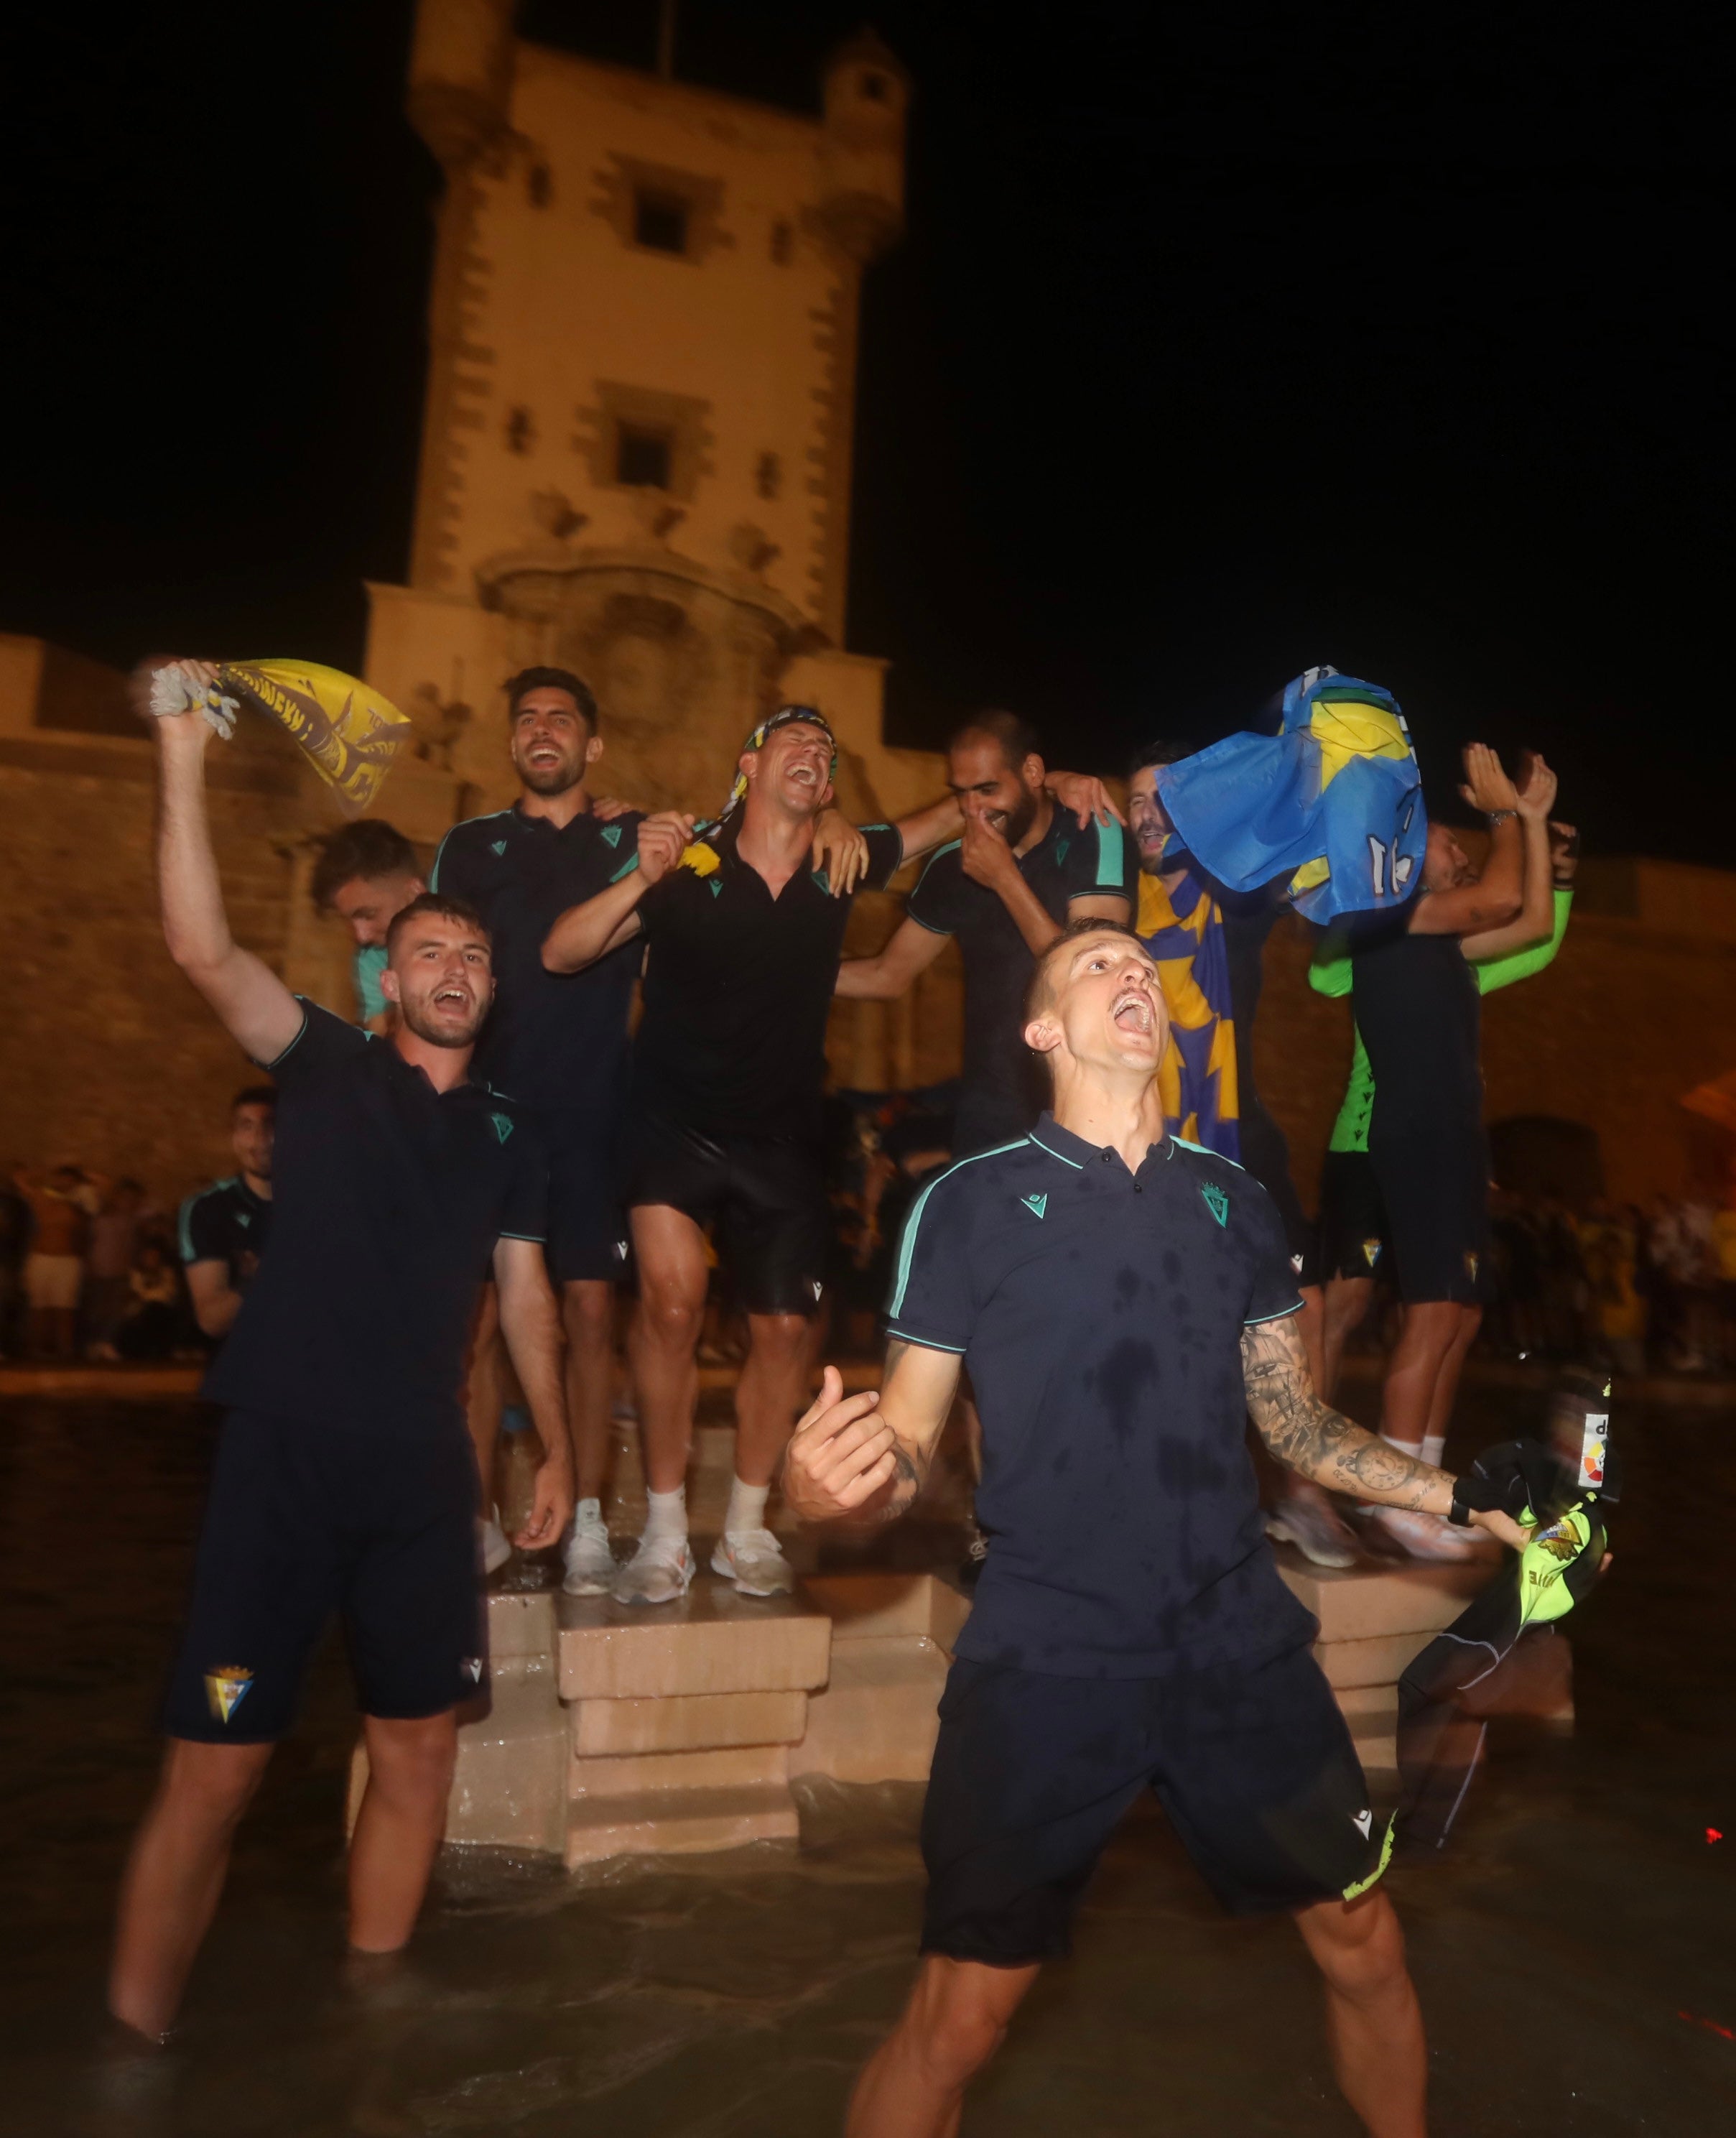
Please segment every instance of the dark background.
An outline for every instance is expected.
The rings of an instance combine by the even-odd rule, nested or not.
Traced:
[[[878,4],[874,19],[914,75],[907,241],[869,276],[864,314],[850,641],[890,658],[890,738],[932,744],[971,705],[1008,701],[1038,720],[1054,759],[1109,770],[1147,733],[1224,733],[1300,668],[1322,659],[1389,685],[1405,704],[1438,803],[1465,737],[1545,749],[1590,847],[1736,864],[1726,630],[1730,496],[1728,85],[1709,7],[1593,14],[1558,6],[1002,6]],[[297,0],[293,7],[41,11],[6,53],[7,476],[0,520],[0,623],[124,665],[147,649],[278,652],[358,664],[364,578],[404,577],[418,430],[434,166],[400,115],[410,0]],[[861,0],[682,0],[675,67],[684,79],[810,109],[824,52],[861,20]],[[633,65],[653,60],[655,1],[526,0],[524,34]]]

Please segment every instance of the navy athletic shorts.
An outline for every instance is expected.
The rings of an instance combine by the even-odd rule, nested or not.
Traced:
[[[1067,1951],[1073,1911],[1113,1831],[1144,1789],[1153,1789],[1192,1859],[1222,1904],[1237,1916],[1290,1910],[1362,1891],[1383,1868],[1383,1848],[1353,1742],[1324,1676],[1305,1647],[1260,1663],[1183,1671],[1160,1678],[1071,1678],[957,1659],[939,1703],[940,1726],[923,1818],[922,1848],[929,1878],[921,1949],[997,1966],[1029,1965]]]
[[[1378,1120],[1369,1152],[1387,1218],[1398,1296],[1406,1305],[1446,1301],[1474,1306],[1485,1300],[1490,1288],[1490,1228],[1488,1204],[1491,1160],[1486,1136],[1480,1124],[1441,1124],[1433,1128],[1381,1135]]]
[[[626,1274],[628,1261],[628,1232],[618,1193],[613,1114],[602,1117],[575,1110],[538,1110],[533,1119],[549,1154],[549,1189],[546,1255],[551,1274],[556,1283],[579,1281],[619,1281]]]
[[[1391,1276],[1387,1218],[1373,1161],[1366,1151],[1328,1151],[1324,1158],[1321,1179],[1319,1263],[1324,1278],[1370,1278]]]
[[[831,1235],[830,1213],[818,1153],[806,1142],[760,1137],[713,1140],[699,1131],[647,1111],[639,1111],[631,1125],[625,1199],[630,1208],[665,1204],[682,1211],[702,1227],[712,1224],[737,1302],[749,1314],[812,1314],[821,1297]]]
[[[474,1452],[461,1423],[438,1425],[425,1436],[386,1435],[234,1409],[225,1417],[197,1553],[191,1608],[164,1707],[166,1733],[200,1742],[273,1742],[291,1728],[307,1661],[334,1613],[341,1616],[359,1706],[379,1719],[417,1719],[441,1713],[478,1692],[486,1656],[475,1520],[479,1500]]]

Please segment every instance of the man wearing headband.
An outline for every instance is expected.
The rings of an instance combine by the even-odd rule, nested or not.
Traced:
[[[713,1227],[749,1322],[751,1347],[738,1386],[736,1470],[725,1525],[711,1565],[749,1595],[787,1592],[793,1576],[763,1516],[768,1488],[802,1400],[808,1320],[817,1306],[830,1220],[818,1154],[826,1025],[851,905],[811,863],[814,824],[831,798],[836,745],[824,716],[809,706],[785,705],[749,737],[723,816],[696,831],[691,816],[667,812],[638,825],[636,846],[607,890],[558,917],[543,945],[549,972],[578,973],[637,937],[647,945],[642,1017],[634,1045],[623,1184],[641,1286],[631,1346],[644,1441],[650,1511],[640,1547],[612,1588],[622,1603],[668,1603],[685,1594],[696,1567],[688,1541],[685,1488],[696,1388],[693,1364],[708,1290],[704,1228]],[[883,887],[902,862],[945,838],[955,814],[948,800],[897,825],[866,827],[866,886]]]

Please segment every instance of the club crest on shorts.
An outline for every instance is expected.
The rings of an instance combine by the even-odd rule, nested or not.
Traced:
[[[1202,1184],[1201,1195],[1210,1213],[1221,1228],[1226,1226],[1230,1198],[1222,1188],[1215,1184]]]
[[[513,1131],[514,1124],[510,1117],[499,1112],[492,1112],[490,1116],[499,1141],[503,1146]]]
[[[1304,1256],[1300,1252],[1293,1252],[1290,1257],[1290,1266],[1294,1274],[1300,1277],[1304,1271]]]
[[[1473,1282],[1477,1281],[1480,1263],[1480,1257],[1475,1251],[1465,1251],[1463,1257],[1464,1267],[1470,1280]]]
[[[1365,1262],[1371,1271],[1375,1267],[1380,1258],[1383,1247],[1383,1242],[1378,1237],[1364,1238],[1361,1244]]]
[[[253,1672],[243,1666],[220,1665],[206,1673],[203,1681],[212,1717],[227,1726],[253,1682]]]
[[[460,1675],[468,1678],[472,1684],[480,1684],[484,1666],[482,1657],[470,1657],[460,1659]]]
[[[1353,1822],[1365,1840],[1372,1838],[1373,1812],[1365,1809],[1353,1815]]]
[[[1040,1221],[1045,1217],[1046,1204],[1046,1193],[1026,1196],[1020,1198],[1022,1204],[1031,1210]]]
[[[611,823],[602,828],[601,834],[603,842],[612,848],[618,846],[622,834],[621,827],[616,823]]]

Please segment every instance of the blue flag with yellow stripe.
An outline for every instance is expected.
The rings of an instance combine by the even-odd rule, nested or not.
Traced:
[[[1281,729],[1276,735],[1239,733],[1157,772],[1158,791],[1180,842],[1213,877],[1234,891],[1251,891],[1289,872],[1291,900],[1304,917],[1322,925],[1345,913],[1397,907],[1417,889],[1423,860],[1427,822],[1414,751],[1399,705],[1386,690],[1324,666],[1306,671],[1285,686]]]
[[[1190,871],[1168,888],[1156,876],[1140,875],[1135,929],[1156,965],[1168,1019],[1169,1039],[1158,1075],[1167,1132],[1240,1162],[1237,1071],[1228,957],[1221,907]]]

